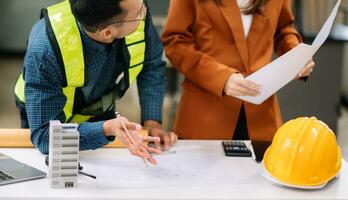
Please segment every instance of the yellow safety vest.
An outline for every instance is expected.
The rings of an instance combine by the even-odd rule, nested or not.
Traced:
[[[66,122],[73,122],[80,123],[88,120],[94,115],[84,115],[73,113],[76,89],[84,86],[85,82],[85,65],[84,60],[83,47],[78,26],[71,10],[69,1],[66,0],[62,2],[49,7],[45,11],[46,26],[47,30],[53,32],[55,40],[58,45],[64,67],[66,82],[66,84],[63,88],[63,92],[67,99],[64,108]],[[146,43],[145,42],[145,21],[141,21],[135,32],[125,37],[125,42],[129,55],[129,62],[128,73],[125,78],[129,80],[125,89],[127,89],[136,79],[143,67],[145,56]],[[15,90],[15,94],[17,98],[21,103],[25,104],[25,98],[24,91],[25,81],[21,73],[16,83]]]

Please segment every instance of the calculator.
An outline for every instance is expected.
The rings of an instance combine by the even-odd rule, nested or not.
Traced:
[[[240,141],[223,141],[222,144],[224,151],[225,155],[231,157],[251,157],[252,155],[251,151],[248,149],[244,142]]]

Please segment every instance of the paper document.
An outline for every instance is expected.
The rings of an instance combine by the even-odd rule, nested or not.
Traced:
[[[313,45],[309,45],[302,43],[295,48],[280,57],[271,63],[262,68],[249,76],[245,78],[262,86],[261,93],[257,96],[254,97],[250,96],[240,96],[236,98],[255,104],[261,104],[267,99],[274,94],[283,87],[294,79],[304,66],[311,60],[314,55],[323,44],[328,37],[339,8],[341,0],[338,1],[331,14],[325,23],[312,44]]]
[[[147,169],[138,157],[132,156],[130,154],[118,155],[110,155],[96,154],[99,156],[81,156],[80,161],[83,165],[85,171],[98,177],[94,179],[86,177],[81,177],[85,181],[91,182],[99,189],[125,189],[148,188],[183,187],[202,186],[233,185],[249,184],[251,176],[255,176],[255,161],[249,158],[226,158],[221,150],[216,154],[212,153],[200,152],[201,148],[197,147],[192,146],[182,146],[178,148],[174,148],[177,154],[168,154],[155,157],[158,162],[156,166],[149,165]]]

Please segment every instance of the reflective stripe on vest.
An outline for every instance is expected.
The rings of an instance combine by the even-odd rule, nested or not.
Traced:
[[[14,91],[16,96],[20,102],[24,103],[25,102],[25,98],[24,89],[25,83],[23,78],[23,74],[21,73],[19,76],[19,77],[16,83]]]
[[[49,20],[59,47],[61,53],[64,66],[67,83],[67,86],[63,88],[63,92],[67,99],[64,108],[64,113],[66,118],[66,122],[74,122],[79,123],[84,122],[94,116],[81,115],[73,113],[75,93],[77,87],[82,87],[85,82],[85,67],[82,42],[78,26],[74,17],[71,12],[69,1],[67,0],[47,8]],[[136,30],[125,38],[126,44],[130,57],[128,75],[130,85],[134,82],[141,71],[143,67],[145,56],[146,43],[145,42],[145,21],[141,21]],[[25,83],[21,74],[15,86],[15,93],[18,99],[23,103],[25,103],[24,88]]]
[[[136,31],[134,32],[130,35],[125,38],[126,44],[131,58],[130,59],[129,76],[129,80],[130,86],[136,79],[136,78],[141,71],[142,70],[145,57],[145,47],[146,49],[145,42],[145,31],[144,33],[145,27],[145,22],[141,21]]]
[[[66,75],[67,85],[71,87],[81,87],[84,85],[85,73],[85,69],[83,49],[82,42],[80,35],[79,29],[75,19],[71,12],[70,4],[67,0],[63,2],[47,8],[48,16],[50,20],[51,26],[59,46],[63,61]]]
[[[67,83],[67,87],[63,88],[63,92],[67,99],[64,108],[64,110],[66,121],[70,121],[70,120],[73,115],[74,102],[76,87],[81,87],[84,85],[85,73],[85,68],[83,50],[82,42],[77,24],[74,17],[71,12],[70,4],[68,1],[64,1],[53,6],[47,8],[48,15],[52,29],[56,38],[63,60]]]

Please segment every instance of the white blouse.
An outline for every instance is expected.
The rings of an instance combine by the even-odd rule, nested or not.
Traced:
[[[251,15],[245,15],[242,11],[242,10],[241,11],[242,22],[243,24],[245,37],[246,39],[248,35],[252,24],[253,19],[253,15],[249,14]],[[249,1],[250,0],[237,0],[237,3],[238,5],[241,9],[245,7],[248,5]]]

